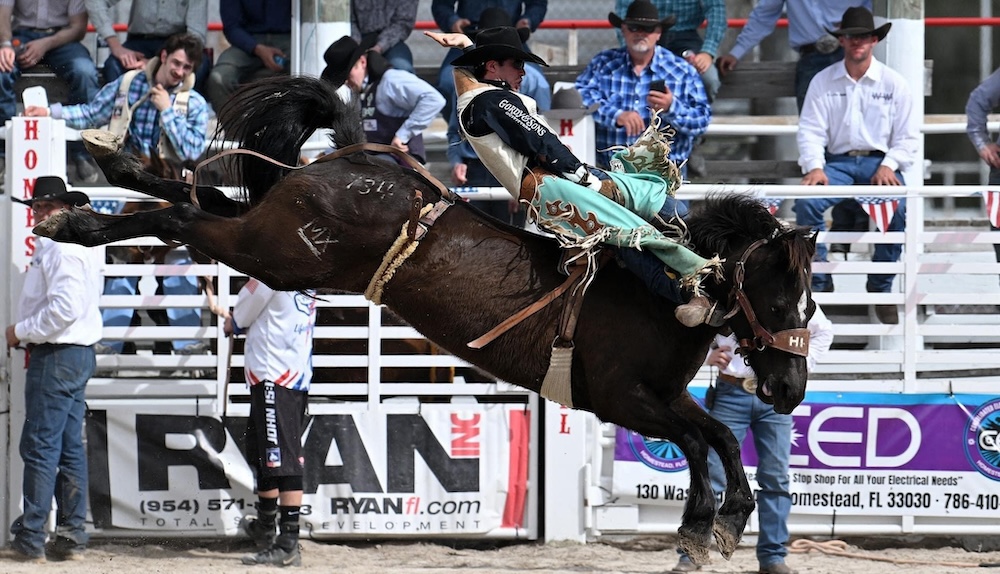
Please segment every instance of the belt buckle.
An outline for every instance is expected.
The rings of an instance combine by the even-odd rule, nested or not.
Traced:
[[[838,39],[829,33],[826,33],[815,42],[815,48],[817,52],[824,55],[832,53],[838,49],[840,45]]]
[[[866,150],[851,150],[846,153],[850,157],[867,157],[871,153]]]
[[[741,386],[744,391],[750,394],[755,394],[758,386],[758,382],[756,377],[747,377],[742,380]]]

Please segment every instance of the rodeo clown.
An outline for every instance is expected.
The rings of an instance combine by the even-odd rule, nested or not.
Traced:
[[[660,123],[654,120],[633,146],[615,152],[610,173],[583,164],[560,140],[537,111],[534,100],[518,92],[526,60],[547,67],[543,59],[522,49],[522,38],[514,27],[498,27],[481,30],[473,39],[464,34],[424,32],[442,46],[462,48],[464,53],[453,61],[458,104],[460,130],[493,175],[516,198],[528,205],[529,216],[543,229],[556,235],[564,245],[587,247],[599,242],[632,249],[620,249],[621,259],[657,293],[678,304],[675,315],[688,328],[703,324],[722,325],[722,313],[699,291],[702,276],[720,271],[719,259],[705,260],[678,243],[685,231],[673,196],[681,178],[678,167],[667,159],[670,144],[657,129]],[[549,173],[528,170],[536,167]]]

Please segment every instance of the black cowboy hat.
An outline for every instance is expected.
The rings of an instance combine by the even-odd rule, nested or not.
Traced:
[[[508,12],[501,8],[497,7],[488,7],[481,12],[477,23],[467,26],[463,31],[467,36],[475,42],[477,36],[480,31],[491,28],[508,26],[512,26],[512,19]],[[529,38],[531,34],[530,28],[524,27],[516,27],[517,31],[522,43],[526,42]]]
[[[566,87],[556,91],[552,96],[550,109],[542,112],[545,117],[556,119],[568,119],[575,120],[593,113],[600,105],[596,103],[588,107],[584,105],[581,94],[575,87]]]
[[[338,88],[347,80],[350,70],[364,53],[374,46],[377,40],[377,35],[364,36],[360,44],[349,36],[344,36],[330,45],[326,50],[323,56],[326,66],[321,73],[321,78],[328,81]]]
[[[615,28],[619,28],[624,24],[631,24],[643,26],[654,26],[661,25],[664,32],[676,22],[676,17],[672,15],[661,19],[655,6],[647,0],[636,0],[629,5],[624,20],[612,11],[608,15],[608,19],[611,25]]]
[[[476,35],[474,48],[465,52],[453,61],[452,65],[462,67],[469,67],[479,65],[491,60],[502,61],[508,59],[512,59],[535,63],[544,66],[549,66],[546,62],[538,56],[524,50],[520,35],[514,27],[503,26],[480,30]]]
[[[837,30],[827,30],[830,34],[838,37],[843,36],[852,36],[875,35],[880,42],[887,34],[892,25],[888,22],[879,28],[875,28],[873,14],[862,6],[848,8],[843,14],[840,26]]]
[[[39,201],[59,201],[74,206],[80,207],[90,203],[90,198],[85,193],[77,191],[68,191],[62,178],[55,176],[41,176],[36,179],[31,199],[24,200],[11,196],[12,200],[25,205],[30,206]]]

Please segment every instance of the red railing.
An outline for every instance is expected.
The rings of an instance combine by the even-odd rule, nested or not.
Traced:
[[[967,27],[1000,26],[1000,17],[932,17],[923,19],[925,27]],[[541,23],[540,28],[547,29],[609,29],[612,25],[606,20],[546,20]],[[417,21],[414,26],[414,30],[436,30],[438,25],[433,21]],[[740,28],[746,25],[747,19],[733,18],[728,20],[728,28]],[[212,32],[222,32],[222,22],[208,22],[208,30]],[[127,32],[127,23],[118,23],[113,25],[116,32]],[[787,19],[778,19],[777,27],[787,27]],[[95,32],[94,26],[88,25],[88,32]]]

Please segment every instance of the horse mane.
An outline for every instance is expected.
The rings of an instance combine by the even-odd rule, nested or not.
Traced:
[[[812,244],[808,239],[812,232],[809,228],[790,227],[774,217],[760,201],[750,195],[713,193],[708,195],[704,203],[694,210],[686,219],[692,246],[702,256],[712,256],[723,253],[732,253],[751,242],[764,238],[771,239],[780,237],[790,239],[782,242],[790,269],[798,275],[805,273],[810,269],[813,252]]]
[[[239,147],[255,151],[287,165],[298,165],[301,147],[316,129],[326,128],[332,129],[331,141],[338,148],[366,141],[360,120],[360,113],[357,101],[344,102],[329,83],[321,79],[304,76],[287,76],[260,80],[241,87],[218,112],[218,126],[215,139],[235,141]],[[227,163],[227,171],[243,188],[251,205],[258,203],[263,197],[289,170],[248,155],[239,155],[232,161]]]

